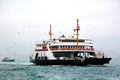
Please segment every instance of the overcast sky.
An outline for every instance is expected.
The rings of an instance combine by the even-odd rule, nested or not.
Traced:
[[[68,35],[73,35],[73,30],[76,26],[76,21],[77,17],[80,21],[79,23],[81,28],[80,32],[80,36],[83,37],[92,39],[94,41],[95,47],[96,50],[100,50],[106,52],[106,54],[110,56],[112,55],[116,56],[120,55],[120,5],[120,1],[118,0],[0,0],[0,54],[1,58],[5,55],[7,55],[11,53],[14,53],[21,57],[24,56],[28,57],[31,53],[32,54],[35,47],[35,41],[38,41],[44,39],[49,39],[48,33],[49,31],[49,25],[52,24],[52,25],[54,36],[56,36],[60,35],[60,33]]]

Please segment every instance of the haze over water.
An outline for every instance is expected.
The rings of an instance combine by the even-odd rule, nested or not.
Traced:
[[[120,12],[120,8],[119,10],[120,5],[120,1],[118,0],[90,0],[92,1],[87,0],[81,1],[83,0],[57,0],[59,1],[53,0],[43,0],[45,1],[39,0],[34,0],[36,1],[30,0],[1,0],[0,3],[0,57],[1,60],[4,56],[9,56],[14,55],[15,58],[19,59],[23,58],[26,59],[33,53],[35,46],[35,41],[37,41],[49,39],[49,35],[48,35],[50,23],[52,26],[54,35],[52,36],[57,37],[61,35],[59,34],[64,34],[68,36],[73,35],[73,30],[76,26],[76,21],[77,17],[80,21],[79,20],[80,30],[79,37],[88,38],[92,39],[94,42],[94,46],[97,51],[104,51],[107,56],[120,58],[120,50],[119,46],[120,42],[119,43],[120,39],[119,35],[120,35],[119,29],[120,23],[119,25]]]
[[[82,79],[87,80],[118,80],[120,79],[119,74],[120,43],[120,19],[120,1],[118,0],[63,0],[0,0],[0,60],[1,60],[6,56],[10,57],[15,58],[16,62],[14,63],[0,63],[0,74],[0,79],[3,80],[27,80],[25,79],[35,80],[40,79],[45,80],[78,80]],[[49,27],[51,23],[52,25],[54,35],[52,36],[56,37],[61,35],[59,34],[64,34],[68,36],[74,35],[73,34],[73,30],[76,26],[76,21],[77,17],[81,21],[79,22],[80,28],[79,37],[88,38],[92,39],[94,43],[94,47],[96,51],[103,51],[107,57],[111,57],[113,58],[109,65],[106,66],[108,67],[83,67],[71,66],[57,66],[38,66],[28,65],[29,63],[29,56],[34,52],[35,46],[35,42],[37,41],[49,39]],[[67,75],[64,77],[62,76]]]

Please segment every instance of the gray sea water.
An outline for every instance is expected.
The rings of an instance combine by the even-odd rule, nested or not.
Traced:
[[[110,63],[110,64],[102,66],[89,66],[85,67],[77,66],[54,66],[56,65],[50,66],[36,66],[28,62],[18,62],[10,63],[0,62],[0,80],[120,80],[120,61],[118,60],[112,60]]]

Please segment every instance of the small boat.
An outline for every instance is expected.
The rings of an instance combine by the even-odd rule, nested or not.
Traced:
[[[8,57],[3,57],[5,58],[1,61],[4,62],[14,62],[15,60],[16,59],[11,59]]]

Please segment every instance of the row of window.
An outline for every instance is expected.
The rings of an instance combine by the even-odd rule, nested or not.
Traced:
[[[58,41],[63,42],[77,42],[76,40],[61,40],[61,39]],[[85,40],[78,40],[78,42],[86,42],[85,41]]]
[[[76,48],[76,46],[50,46],[50,48]],[[84,46],[78,46],[78,48],[93,48],[93,46],[86,47]]]

